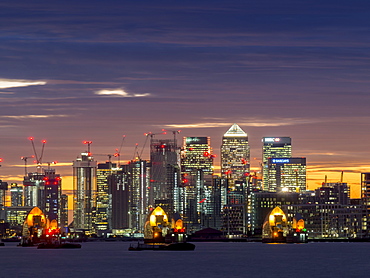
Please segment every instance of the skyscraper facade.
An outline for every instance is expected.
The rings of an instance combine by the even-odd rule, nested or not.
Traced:
[[[264,137],[262,140],[263,144],[262,157],[262,161],[263,183],[263,188],[268,191],[268,158],[289,158],[292,156],[291,143],[291,137]]]
[[[230,185],[234,184],[236,180],[241,179],[248,173],[250,172],[250,148],[248,142],[248,136],[237,124],[233,124],[229,129],[224,135],[222,139],[221,152],[221,178],[228,178]]]
[[[211,197],[213,181],[212,182],[213,168],[213,157],[209,137],[185,137],[181,157],[182,190],[179,192],[183,201],[181,207],[180,212],[183,216],[184,221],[188,226],[190,230],[195,230],[205,225],[212,211],[211,204]]]
[[[61,196],[62,186],[61,187],[62,181],[60,175],[55,173],[55,169],[48,169],[44,169],[44,201],[42,206],[45,214],[51,222],[54,218],[60,225],[60,220],[59,218],[61,214],[61,210],[60,201]]]
[[[178,150],[176,139],[155,139],[151,138],[150,153],[150,159],[151,163],[150,174],[150,184],[151,192],[150,205],[155,207],[160,204],[170,218],[174,210],[174,193],[177,181],[173,179],[173,173],[174,169],[179,169],[179,148]]]
[[[21,186],[16,183],[11,183],[10,186],[11,186],[10,190],[11,198],[11,206],[23,206],[23,186]]]
[[[108,211],[110,202],[109,187],[109,182],[108,177],[115,171],[117,171],[115,163],[110,162],[103,163],[99,163],[97,166],[97,175],[96,179],[97,183],[96,200],[96,209],[94,219],[94,225],[96,231],[103,231],[109,229],[108,220]]]
[[[81,153],[81,157],[77,158],[73,163],[73,177],[74,199],[74,214],[74,229],[82,229],[91,231],[93,227],[93,223],[92,219],[93,215],[94,204],[96,188],[96,173],[97,163],[92,157],[90,152],[84,152],[86,153]]]
[[[302,192],[306,190],[306,158],[268,158],[267,166],[267,188],[264,189],[271,192],[287,191],[292,192]]]

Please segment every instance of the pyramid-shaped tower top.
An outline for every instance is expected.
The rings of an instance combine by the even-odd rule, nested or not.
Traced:
[[[248,135],[240,128],[238,124],[234,123],[224,135],[224,137],[247,137]]]

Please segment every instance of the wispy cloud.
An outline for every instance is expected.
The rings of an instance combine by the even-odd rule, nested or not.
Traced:
[[[2,118],[19,119],[29,119],[46,118],[65,117],[68,117],[68,115],[6,115],[4,116],[0,116]]]
[[[290,118],[275,118],[277,119],[272,119],[268,121],[265,119],[252,119],[251,121],[247,121],[243,120],[237,121],[238,124],[242,126],[259,127],[269,127],[288,126],[300,124],[305,124],[314,123],[318,121],[314,119],[304,119],[296,118],[298,119]],[[207,128],[222,127],[226,127],[231,125],[235,122],[197,122],[199,123],[181,124],[168,124],[164,127],[173,128]]]
[[[124,97],[143,97],[151,95],[149,93],[141,94],[132,94],[128,93],[121,89],[117,89],[115,90],[102,90],[95,92],[95,94],[100,95],[107,96]]]
[[[8,79],[0,79],[0,89],[12,88],[19,87],[25,87],[39,85],[44,85],[47,83],[44,81],[38,81],[26,80]]]

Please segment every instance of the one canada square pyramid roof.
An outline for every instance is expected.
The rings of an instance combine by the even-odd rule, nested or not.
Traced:
[[[240,128],[238,124],[234,123],[224,135],[224,137],[247,137],[248,135]]]

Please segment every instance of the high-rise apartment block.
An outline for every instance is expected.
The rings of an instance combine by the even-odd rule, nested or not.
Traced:
[[[90,152],[84,152],[86,153],[81,153],[81,157],[77,158],[73,163],[73,177],[74,199],[74,229],[82,229],[91,231],[93,227],[93,212],[95,199],[96,185],[96,173],[97,163],[92,157]]]

